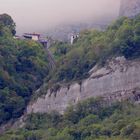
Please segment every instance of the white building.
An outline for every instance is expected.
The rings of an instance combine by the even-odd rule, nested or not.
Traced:
[[[72,34],[70,38],[70,42],[72,46],[73,44],[75,40],[75,39],[79,38],[79,35],[77,33],[76,35]]]

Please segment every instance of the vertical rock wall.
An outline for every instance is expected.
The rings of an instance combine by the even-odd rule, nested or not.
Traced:
[[[114,101],[115,100],[120,100],[131,99],[136,101],[140,101],[140,61],[127,61],[122,57],[115,59],[107,64],[105,67],[99,68],[96,67],[91,70],[90,73],[91,74],[89,78],[84,80],[81,84],[77,83],[72,84],[68,87],[62,87],[56,92],[51,93],[50,90],[46,91],[46,96],[41,98],[41,97],[36,100],[35,102],[30,104],[27,108],[27,114],[34,113],[46,113],[55,110],[61,113],[63,113],[67,107],[71,104],[75,104],[79,101],[87,99],[87,98],[101,96],[110,102]]]

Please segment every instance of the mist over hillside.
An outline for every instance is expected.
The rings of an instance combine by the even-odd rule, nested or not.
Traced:
[[[83,30],[89,29],[93,29],[104,30],[109,24],[110,23],[111,23],[113,19],[108,19],[108,21],[107,21],[104,19],[100,20],[95,22],[95,21],[80,22],[76,23],[66,24],[59,25],[54,28],[52,28],[46,31],[46,35],[52,37],[52,38],[60,41],[64,41],[69,42],[70,40],[70,35],[72,34],[76,34],[82,31]],[[44,33],[45,35],[45,32]]]
[[[62,41],[69,41],[69,35],[72,34],[78,33],[82,30],[88,29],[92,29],[105,30],[107,26],[111,23],[116,19],[119,17],[127,16],[128,17],[133,17],[140,13],[140,1],[138,0],[122,0],[117,3],[119,3],[117,9],[118,8],[119,11],[118,14],[116,9],[116,13],[112,10],[113,13],[111,14],[106,15],[106,10],[104,8],[100,11],[101,15],[99,16],[98,13],[93,13],[93,18],[90,19],[90,20],[79,22],[74,22],[70,24],[64,24],[57,26],[54,28],[47,31],[47,35],[50,36],[55,39]],[[102,3],[97,3],[98,8],[100,9],[100,4]],[[97,15],[100,17],[96,18],[95,18],[95,15]],[[103,12],[105,12],[105,13],[103,16]]]
[[[49,30],[56,27],[57,26],[61,25],[85,23],[88,21],[91,21],[97,23],[99,19],[108,18],[113,19],[117,17],[119,12],[120,0],[115,1],[113,0],[66,0],[43,0],[39,1],[37,0],[24,0],[23,2],[18,0],[11,0],[13,1],[7,0],[0,0],[1,2],[0,9],[0,13],[10,13],[17,25],[17,34],[21,34],[25,32],[33,32],[46,33],[48,29]]]
[[[119,16],[125,16],[132,17],[140,13],[140,1],[138,0],[122,0],[120,5],[120,9]]]

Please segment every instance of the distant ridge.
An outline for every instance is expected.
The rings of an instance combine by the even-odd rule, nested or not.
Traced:
[[[125,16],[129,17],[133,17],[140,13],[140,0],[121,0],[120,10],[119,15],[120,17]]]
[[[104,21],[104,18],[103,20],[98,22],[98,23],[93,22],[77,23],[62,25],[58,26],[55,28],[48,31],[47,30],[47,35],[52,37],[52,38],[57,40],[66,42],[70,42],[70,37],[68,36],[72,33],[74,34],[78,33],[83,30],[88,29],[93,29],[104,30],[110,22],[111,21]]]

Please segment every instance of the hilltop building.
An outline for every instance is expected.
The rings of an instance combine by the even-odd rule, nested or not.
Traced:
[[[41,34],[31,33],[24,33],[23,37],[26,39],[30,39],[35,41],[39,41],[40,35]]]
[[[70,42],[72,46],[74,42],[78,37],[79,39],[79,34],[71,34],[70,41]]]
[[[45,48],[49,46],[48,41],[48,39],[44,36],[40,34],[32,33],[24,33],[24,36],[23,34],[24,39],[27,39],[37,41],[41,43]]]

